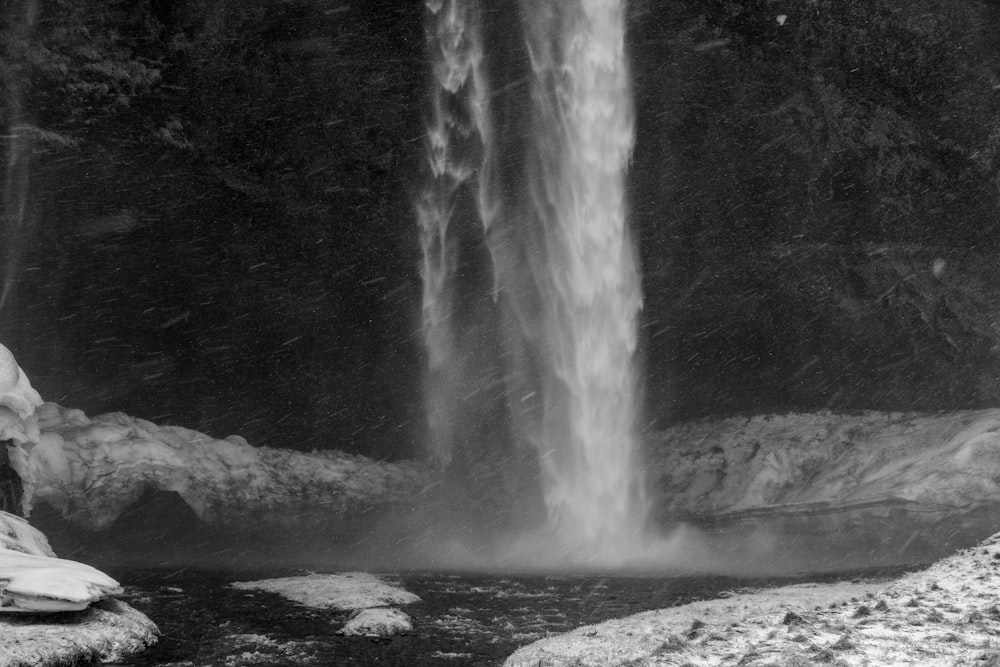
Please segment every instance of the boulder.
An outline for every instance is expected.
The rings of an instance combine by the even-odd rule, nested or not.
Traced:
[[[359,610],[353,613],[338,634],[371,637],[384,637],[412,631],[413,627],[411,618],[401,610],[387,607],[375,607]]]

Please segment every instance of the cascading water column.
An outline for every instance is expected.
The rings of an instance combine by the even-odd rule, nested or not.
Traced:
[[[625,48],[625,0],[522,1],[532,73],[533,123],[529,163],[535,166],[527,177],[539,251],[529,255],[540,301],[545,362],[543,427],[535,441],[542,465],[543,489],[552,525],[567,542],[586,545],[597,558],[631,552],[645,520],[642,487],[637,464],[634,362],[641,294],[635,250],[627,228],[625,177],[634,141],[634,116]]]
[[[641,297],[635,252],[626,224],[625,176],[633,144],[633,113],[624,45],[624,0],[521,0],[519,17],[508,14],[517,4],[491,8],[489,26],[477,0],[432,0],[427,3],[429,47],[434,74],[427,137],[428,176],[417,206],[423,257],[423,329],[428,356],[426,398],[432,455],[444,469],[461,470],[497,513],[495,489],[483,491],[483,466],[498,468],[507,506],[515,506],[523,528],[534,527],[534,499],[543,498],[549,527],[545,537],[560,536],[555,556],[582,546],[581,559],[610,561],[633,552],[645,519],[641,480],[637,468],[634,359]],[[489,90],[481,37],[489,34],[492,71],[502,80],[498,90]],[[510,27],[522,21],[526,39],[512,39]],[[493,132],[493,113],[504,132]],[[465,467],[448,463],[461,454]]]
[[[5,152],[0,222],[0,315],[10,306],[20,264],[20,253],[24,243],[23,236],[28,225],[29,211],[28,201],[29,191],[30,126],[25,122],[22,89],[26,84],[26,75],[21,71],[25,66],[25,54],[37,15],[37,0],[23,0],[11,3],[4,34],[6,68],[3,73],[3,118],[6,132],[4,136]]]
[[[457,274],[460,264],[468,260],[462,248],[470,237],[481,239],[493,216],[488,183],[492,141],[488,113],[488,88],[484,75],[478,4],[473,0],[427,0],[427,35],[433,72],[425,151],[429,176],[416,206],[422,252],[421,276],[423,281],[422,322],[428,365],[425,393],[429,428],[428,441],[431,456],[443,468],[451,461],[467,415],[464,406],[477,391],[478,375],[473,367],[476,351],[466,330],[473,324],[458,313],[469,299]]]

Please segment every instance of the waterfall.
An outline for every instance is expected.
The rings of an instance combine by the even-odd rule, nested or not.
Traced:
[[[457,430],[469,427],[469,407],[481,393],[483,382],[471,382],[470,361],[487,356],[501,366],[502,384],[489,386],[504,401],[510,440],[516,449],[533,452],[550,527],[564,545],[629,546],[641,531],[645,516],[635,430],[637,322],[641,299],[636,253],[627,226],[626,175],[634,140],[634,115],[625,47],[625,0],[522,0],[518,17],[491,15],[505,30],[483,31],[483,14],[475,0],[447,0],[427,3],[433,20],[428,31],[435,76],[427,143],[431,174],[417,207],[423,245],[424,333],[428,356],[428,413],[434,457],[447,461]],[[458,303],[466,273],[459,269],[455,248],[468,230],[476,229],[492,279],[490,289],[463,293],[478,300],[476,308]],[[465,313],[489,313],[495,337],[485,340],[499,351],[474,348],[484,337],[460,337],[472,323],[455,315],[461,307]],[[526,63],[513,80],[491,92],[489,60]],[[523,25],[522,40],[486,44],[483,35],[502,34]],[[476,204],[457,216],[460,191],[472,187]],[[507,101],[504,132],[493,131],[500,116],[498,98]]]
[[[626,225],[625,176],[633,145],[634,121],[624,42],[624,2],[620,0],[586,0],[546,3],[523,0],[532,75],[534,166],[529,186],[533,211],[543,231],[544,259],[539,254],[533,270],[541,295],[548,368],[544,425],[539,446],[544,476],[544,491],[548,509],[559,529],[587,542],[623,538],[634,529],[640,490],[635,468],[635,385],[633,363],[637,342],[637,316],[642,303],[635,253]]]
[[[4,73],[3,88],[8,92],[2,108],[6,132],[4,137],[6,146],[0,219],[0,259],[3,267],[0,277],[0,315],[10,303],[19,268],[23,237],[29,216],[28,196],[29,192],[30,128],[26,123],[21,90],[26,87],[25,54],[37,15],[37,0],[23,0],[12,4],[8,19],[10,26],[6,34],[4,57],[8,63]]]
[[[488,89],[483,68],[478,4],[461,0],[428,0],[428,44],[432,67],[431,108],[427,126],[425,150],[429,177],[416,206],[422,253],[422,323],[428,361],[428,373],[425,389],[431,457],[445,467],[452,457],[463,411],[460,404],[474,379],[467,366],[469,355],[475,352],[464,345],[457,312],[462,293],[456,276],[461,259],[460,239],[469,236],[469,227],[477,228],[472,233],[481,235],[491,222],[486,184],[492,140],[488,117]]]

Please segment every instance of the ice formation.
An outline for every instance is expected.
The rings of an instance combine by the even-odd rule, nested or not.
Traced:
[[[0,404],[11,410],[26,423],[30,422],[35,410],[42,402],[40,395],[32,388],[28,379],[24,372],[18,365],[11,351],[0,343]]]
[[[38,441],[39,433],[35,410],[42,402],[40,395],[32,387],[25,373],[18,365],[12,352],[0,343],[0,443],[9,442],[7,453],[11,465],[23,481],[26,471],[26,459],[29,449]]]
[[[308,453],[251,446],[238,435],[220,440],[184,427],[159,425],[118,412],[89,417],[82,412],[46,402],[37,411],[41,433],[38,445],[31,450],[24,482],[29,503],[45,502],[72,521],[93,531],[108,527],[149,488],[175,492],[207,523],[233,527],[241,522],[260,527],[287,526],[290,517],[307,517],[320,513],[331,518],[373,506],[412,501],[430,480],[430,471],[419,463],[387,463],[336,451]]]

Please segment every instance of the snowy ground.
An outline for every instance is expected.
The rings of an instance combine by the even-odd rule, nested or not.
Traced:
[[[504,667],[526,667],[705,666],[738,665],[752,667],[825,664],[848,665],[1000,665],[1000,533],[974,547],[940,561],[924,571],[909,574],[887,585],[859,584],[802,585],[748,593],[651,612],[583,628],[521,648],[504,663]]]

